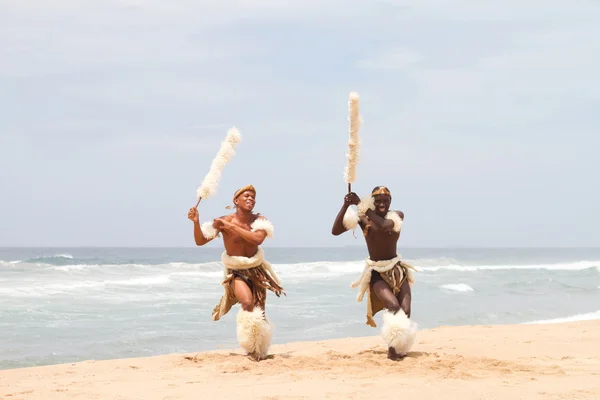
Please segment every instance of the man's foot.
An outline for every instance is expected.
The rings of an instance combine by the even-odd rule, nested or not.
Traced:
[[[248,356],[252,361],[256,361],[257,362],[261,360],[261,358],[259,354],[255,352],[253,353],[249,353]]]
[[[388,359],[396,361],[401,360],[407,355],[405,354],[398,354],[395,350],[394,348],[390,347],[388,350]]]

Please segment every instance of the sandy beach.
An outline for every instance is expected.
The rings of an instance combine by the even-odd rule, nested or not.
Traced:
[[[519,399],[600,399],[600,320],[557,324],[453,327],[444,327],[419,332],[417,343],[407,358],[396,362],[386,359],[385,349],[379,337],[337,339],[319,342],[300,342],[273,346],[270,358],[259,363],[252,362],[238,349],[191,354],[177,354],[144,358],[86,362],[0,371],[0,398],[9,400],[94,399],[146,400],[205,399],[398,399]]]

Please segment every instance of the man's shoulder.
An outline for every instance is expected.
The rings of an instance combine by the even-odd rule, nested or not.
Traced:
[[[393,212],[394,212],[402,219],[404,219],[404,213],[402,211],[398,210],[394,210]]]
[[[257,220],[266,220],[267,218],[263,215],[260,213],[253,213],[252,216],[252,220],[253,222]]]

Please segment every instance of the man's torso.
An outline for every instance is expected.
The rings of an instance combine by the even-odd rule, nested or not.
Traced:
[[[228,255],[233,256],[252,257],[258,252],[258,246],[255,245],[248,242],[238,234],[234,232],[228,232],[222,231],[224,246]],[[223,219],[248,231],[251,231],[251,224],[258,218],[258,214],[253,214],[248,223],[241,222],[236,218],[236,214],[231,214],[223,217]]]
[[[369,256],[373,261],[390,260],[397,256],[397,243],[400,236],[400,232],[390,231],[379,231],[371,227],[365,236]],[[366,227],[371,223],[367,216],[362,216],[360,222],[361,228],[364,234]]]

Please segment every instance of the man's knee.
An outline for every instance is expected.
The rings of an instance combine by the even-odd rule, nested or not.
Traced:
[[[386,309],[394,314],[400,310],[400,303],[394,298],[395,299],[386,301],[385,306]]]
[[[240,302],[241,306],[244,311],[252,312],[250,311],[252,311],[254,307],[254,301],[253,303],[252,299],[245,299],[241,301]]]

